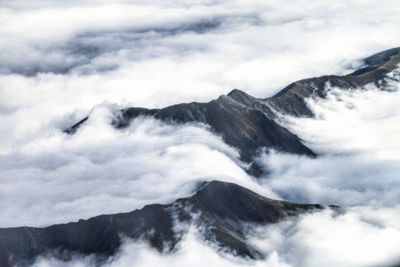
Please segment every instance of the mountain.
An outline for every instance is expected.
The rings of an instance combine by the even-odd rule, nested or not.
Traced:
[[[228,144],[239,149],[242,161],[250,162],[258,150],[263,147],[271,148],[297,154],[315,156],[314,152],[303,144],[299,137],[280,125],[276,122],[274,113],[264,100],[253,97],[239,90],[235,89],[227,95],[223,95],[218,98],[207,103],[196,103],[198,102],[180,104],[171,106],[161,109],[127,108],[122,110],[118,116],[119,119],[114,121],[115,127],[120,128],[128,126],[131,120],[139,116],[152,116],[160,120],[178,123],[198,122],[210,125],[212,130],[223,137],[224,141]],[[73,133],[85,121],[82,121],[66,131]]]
[[[395,69],[400,62],[400,48],[394,48],[376,54],[362,60],[363,67],[350,74],[343,76],[324,76],[297,81],[287,86],[274,96],[266,99],[255,98],[236,88],[229,93],[207,103],[199,103],[195,102],[179,104],[160,109],[149,109],[137,107],[122,109],[113,123],[115,127],[120,128],[128,126],[131,120],[140,116],[151,116],[164,121],[178,123],[198,122],[209,125],[214,132],[222,136],[226,143],[240,150],[241,159],[246,162],[252,162],[253,158],[261,148],[273,149],[284,152],[314,157],[316,154],[304,144],[298,136],[279,124],[277,117],[277,113],[295,116],[313,116],[312,112],[307,106],[305,99],[312,97],[319,97],[324,98],[329,90],[327,84],[344,89],[361,88],[368,84],[373,83],[385,90],[385,81],[386,75]],[[88,118],[87,117],[64,131],[72,135]],[[259,167],[253,164],[250,172],[257,176],[260,172]]]
[[[193,224],[206,229],[200,232],[205,239],[214,242],[223,248],[229,249],[236,255],[252,258],[263,258],[262,254],[246,242],[246,225],[274,223],[284,218],[302,213],[323,209],[320,205],[297,204],[269,199],[256,194],[236,184],[214,181],[200,185],[198,191],[191,197],[176,200],[171,205],[148,205],[141,209],[127,213],[97,216],[87,220],[41,228],[28,227],[6,228],[0,229],[0,267],[17,266],[28,266],[34,261],[36,256],[44,254],[67,260],[75,253],[86,254],[96,254],[99,261],[116,252],[122,243],[121,236],[127,237],[135,240],[144,240],[160,251],[172,251],[184,233],[174,230],[174,225]]]

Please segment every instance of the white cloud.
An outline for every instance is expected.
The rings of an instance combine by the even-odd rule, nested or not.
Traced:
[[[200,99],[204,100],[238,86],[260,96],[268,96],[286,84],[300,78],[329,73],[342,73],[350,62],[374,52],[398,45],[400,40],[397,34],[399,19],[397,15],[399,8],[396,1],[369,1],[338,1],[334,4],[315,0],[311,6],[305,1],[290,2],[274,1],[261,2],[257,1],[198,1],[189,3],[151,1],[146,3],[127,1],[117,2],[113,5],[89,2],[83,4],[73,3],[68,7],[47,3],[33,9],[3,4],[2,13],[3,21],[0,33],[3,37],[2,50],[2,65],[7,69],[26,71],[41,69],[45,71],[71,69],[77,71],[107,69],[116,65],[125,69],[128,76],[112,78],[116,82],[121,79],[125,82],[124,91],[131,91],[134,87],[154,91],[151,81],[147,80],[143,87],[135,86],[137,73],[146,73],[146,64],[142,61],[154,56],[168,68],[162,70],[162,75],[172,77],[168,81],[152,70],[153,80],[164,80],[156,90],[172,92],[177,97],[183,92],[187,93],[185,100]],[[190,25],[219,20],[222,25],[200,34],[185,30]],[[95,58],[87,59],[87,53],[76,54],[72,51],[80,46],[88,48],[93,46],[101,50]],[[190,80],[191,89],[189,94],[186,84],[173,83],[174,78]],[[169,30],[177,28],[183,30],[171,35],[158,34],[158,30]],[[94,91],[99,87],[113,88],[99,82],[92,85]],[[67,81],[91,79],[88,77],[72,77]],[[198,77],[197,71],[209,73],[207,77]],[[197,91],[206,90],[210,88],[208,93],[200,95]],[[137,91],[129,95],[132,100]]]
[[[366,208],[356,208],[345,213],[338,215],[328,211],[306,215],[296,220],[289,221],[274,225],[260,231],[262,237],[258,236],[253,242],[266,253],[276,253],[281,256],[282,261],[293,266],[315,267],[322,266],[328,267],[389,266],[400,259],[398,248],[400,241],[400,229],[398,225],[400,215],[397,210],[373,210]]]

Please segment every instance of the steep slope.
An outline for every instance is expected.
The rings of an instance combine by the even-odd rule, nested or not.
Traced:
[[[221,246],[232,250],[234,254],[251,258],[261,258],[262,254],[246,243],[246,225],[274,223],[288,216],[293,216],[308,211],[323,209],[320,205],[313,205],[297,204],[265,198],[235,184],[214,181],[201,185],[198,191],[191,197],[177,200],[169,205],[149,205],[140,210],[131,212],[111,215],[102,215],[87,220],[41,228],[26,227],[8,228],[0,229],[0,266],[5,267],[16,265],[23,266],[31,264],[38,255],[49,253],[56,257],[66,260],[74,253],[89,254],[96,254],[99,260],[116,252],[122,243],[121,237],[144,240],[159,250],[173,250],[176,244],[180,239],[182,234],[173,229],[175,224],[192,223],[203,228],[201,232],[205,239],[215,242]],[[193,214],[199,214],[193,218]]]

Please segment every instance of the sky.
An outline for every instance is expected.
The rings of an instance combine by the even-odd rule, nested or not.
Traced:
[[[362,91],[344,92],[334,88],[326,100],[310,100],[308,104],[316,115],[315,119],[281,117],[281,123],[300,136],[308,146],[321,155],[316,159],[279,153],[260,154],[257,161],[271,173],[259,180],[242,171],[246,164],[240,161],[238,151],[227,145],[204,125],[171,125],[149,118],[138,118],[123,132],[110,126],[114,111],[127,106],[161,107],[182,102],[208,101],[237,88],[257,97],[270,97],[292,81],[327,74],[346,74],[359,67],[362,58],[383,50],[400,46],[400,6],[396,0],[340,0],[258,1],[254,0],[130,1],[29,1],[0,1],[0,227],[23,226],[42,226],[85,219],[96,215],[130,211],[154,203],[169,203],[177,198],[189,196],[198,181],[220,180],[234,182],[265,196],[299,202],[342,205],[350,211],[337,217],[329,213],[313,214],[259,230],[252,240],[268,255],[265,261],[245,262],[216,251],[193,230],[183,242],[182,249],[171,255],[161,255],[141,243],[126,242],[120,253],[110,261],[109,266],[143,266],[156,263],[160,266],[183,266],[190,262],[223,266],[249,265],[256,266],[321,266],[320,258],[326,259],[325,266],[370,266],[399,259],[400,215],[398,211],[400,200],[400,144],[399,140],[400,98],[398,72],[393,72],[392,92],[383,92],[371,86]],[[89,114],[91,119],[74,135],[65,135],[61,130]],[[66,266],[85,266],[90,264],[90,258],[78,258]],[[53,266],[54,259],[43,258],[36,262],[37,266]],[[133,248],[137,249],[137,255],[130,254]]]

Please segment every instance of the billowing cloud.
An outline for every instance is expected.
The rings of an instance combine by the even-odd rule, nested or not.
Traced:
[[[397,224],[400,218],[398,210],[373,210],[366,208],[349,209],[345,214],[335,215],[327,211],[304,216],[298,219],[271,226],[259,236],[254,242],[260,246],[269,255],[275,253],[280,256],[280,261],[291,266],[302,266],[313,267],[322,266],[331,267],[339,266],[343,267],[358,266],[389,266],[400,259],[400,255],[397,248],[400,241],[400,229]]]

